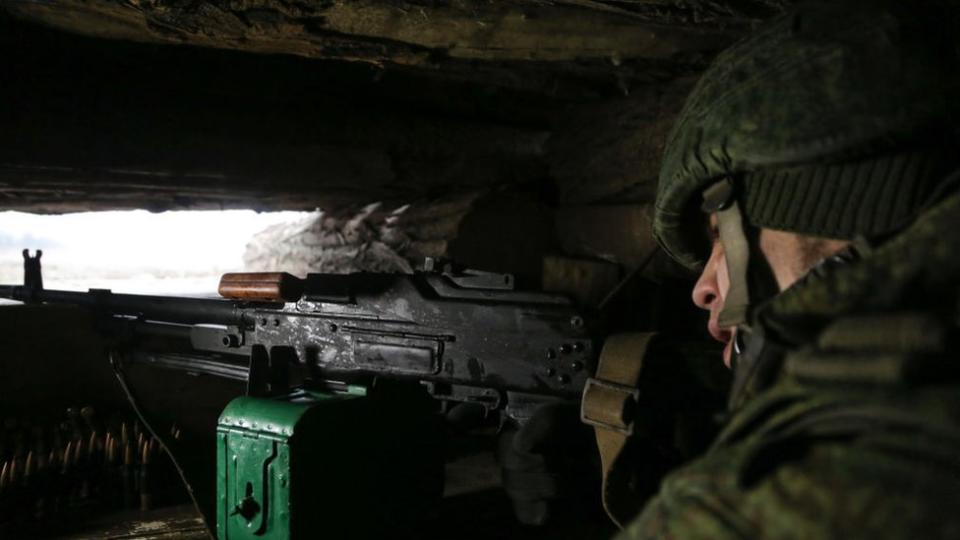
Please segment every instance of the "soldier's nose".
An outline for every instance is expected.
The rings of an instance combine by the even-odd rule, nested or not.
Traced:
[[[694,286],[692,293],[692,300],[694,304],[702,309],[710,310],[718,300],[719,296],[719,288],[717,283],[716,274],[708,268],[707,266]]]

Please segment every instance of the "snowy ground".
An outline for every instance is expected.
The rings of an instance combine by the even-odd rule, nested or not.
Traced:
[[[118,292],[175,295],[200,295],[215,294],[221,273],[243,270],[243,251],[252,236],[270,225],[302,219],[305,214],[297,212],[258,213],[238,210],[220,211],[150,213],[145,211],[103,212],[49,216],[0,211],[0,284],[20,284],[23,278],[22,249],[43,249],[42,263],[45,289],[86,290],[90,288],[104,288]]]

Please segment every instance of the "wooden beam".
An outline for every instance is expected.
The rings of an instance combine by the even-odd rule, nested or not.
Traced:
[[[671,0],[602,1],[582,0],[479,2],[310,1],[252,0],[233,2],[205,0],[4,0],[0,11],[76,34],[127,40],[123,42],[84,38],[21,23],[23,37],[0,24],[0,52],[4,52],[0,115],[0,205],[42,211],[139,206],[153,209],[206,207],[305,208],[327,201],[365,203],[377,200],[401,201],[504,184],[550,185],[562,205],[642,203],[652,199],[663,141],[693,78],[685,77],[755,20],[780,9],[781,0],[714,0],[694,3]],[[209,49],[143,45],[131,42],[200,45]],[[280,57],[237,53],[283,53]]]
[[[340,204],[400,201],[494,185],[543,179],[541,159],[549,131],[526,120],[507,125],[485,114],[510,97],[494,95],[485,101],[464,97],[461,110],[430,110],[431,99],[462,87],[439,85],[420,87],[415,79],[374,83],[357,65],[320,63],[291,57],[273,57],[174,47],[158,47],[85,38],[32,28],[0,34],[0,104],[0,208],[49,212],[138,207],[154,210],[197,208],[309,209]],[[419,92],[402,94],[408,88]]]
[[[652,205],[616,205],[614,206],[584,206],[559,208],[556,213],[556,226],[558,238],[564,253],[580,257],[588,257],[622,265],[630,270],[638,267],[656,247],[652,232]]]
[[[625,98],[583,105],[570,110],[556,127],[547,147],[547,160],[551,177],[555,180],[559,197],[563,203],[579,205],[590,203],[608,204],[641,203],[652,201],[655,193],[661,160],[667,136],[696,78],[686,77],[668,83],[645,87]]]
[[[254,0],[246,2],[137,0],[5,0],[2,8],[11,14],[65,30],[100,37],[159,43],[177,43],[267,53],[292,54],[314,58],[342,59],[385,64],[436,66],[445,58],[496,61],[560,61],[601,59],[613,66],[627,58],[669,59],[679,54],[715,51],[743,32],[753,13],[770,14],[776,8],[761,0],[704,3],[698,6],[666,1],[625,2],[579,1],[542,2],[530,0],[503,2],[458,1],[429,3],[381,0],[314,2],[290,2],[279,0]],[[736,4],[748,9],[730,7]]]

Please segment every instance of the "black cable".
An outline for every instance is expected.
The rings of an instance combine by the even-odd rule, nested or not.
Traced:
[[[600,303],[597,309],[602,313],[609,305],[621,292],[629,284],[647,268],[660,248],[659,245],[655,245],[645,256],[639,265],[626,276],[606,295]]]
[[[212,540],[216,540],[216,534],[202,510],[196,497],[194,491],[177,459],[167,443],[153,428],[147,420],[129,386],[122,368],[114,350],[110,350],[108,354],[109,362],[120,385],[136,415],[140,421],[150,433],[159,443],[161,447],[170,459],[188,493],[196,511],[200,516],[207,534]]]

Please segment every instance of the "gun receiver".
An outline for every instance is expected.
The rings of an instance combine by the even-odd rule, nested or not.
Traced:
[[[596,345],[584,318],[565,296],[513,290],[513,276],[469,271],[406,274],[310,274],[304,280],[282,273],[225,274],[218,290],[228,299],[174,297],[116,294],[104,289],[81,292],[47,290],[34,286],[0,286],[0,297],[29,302],[71,304],[91,309],[104,323],[105,332],[128,353],[126,357],[162,366],[238,378],[245,367],[249,394],[267,395],[288,390],[299,379],[327,387],[369,383],[378,377],[421,381],[437,399],[480,403],[492,410],[502,410],[517,422],[526,418],[534,405],[549,400],[578,398],[596,363]]]

